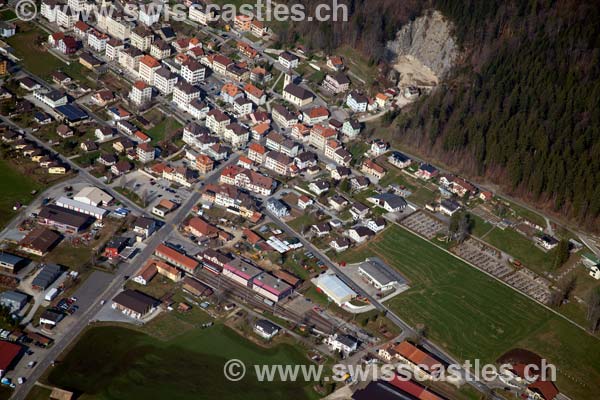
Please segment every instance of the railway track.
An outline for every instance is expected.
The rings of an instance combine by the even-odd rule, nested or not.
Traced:
[[[201,270],[196,277],[212,288],[217,296],[225,295],[226,297],[238,299],[253,307],[263,311],[267,311],[291,321],[297,324],[305,324],[311,326],[320,331],[329,333],[333,331],[334,325],[331,321],[312,310],[304,314],[299,314],[276,303],[272,306],[264,302],[264,298],[248,288],[231,281],[224,277],[215,275],[207,271]]]

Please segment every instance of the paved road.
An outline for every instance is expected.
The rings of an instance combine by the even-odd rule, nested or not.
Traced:
[[[269,216],[285,233],[291,236],[299,238],[303,245],[333,271],[343,282],[354,290],[360,295],[368,298],[371,304],[378,310],[385,311],[387,317],[395,324],[399,327],[409,336],[414,332],[412,327],[386,306],[363,290],[357,285],[321,251],[314,246],[301,235],[293,230],[289,225],[282,221],[269,211],[265,209],[265,214]],[[460,364],[441,349],[428,340],[423,340],[422,344],[426,349],[439,358],[451,364]],[[488,388],[483,383],[477,382],[472,379],[469,383],[481,392],[488,393]],[[494,395],[494,399],[502,400]],[[473,376],[468,372],[464,372],[470,376]]]
[[[1,120],[13,128],[23,132],[28,139],[35,142],[39,146],[54,154],[64,163],[69,165],[74,171],[78,171],[80,177],[95,186],[100,187],[116,199],[130,208],[143,214],[146,211],[130,200],[126,197],[115,191],[108,185],[101,180],[95,177],[86,170],[78,166],[75,162],[64,157],[54,150],[50,145],[33,135],[30,128],[23,129],[8,118],[4,116],[0,116]]]
[[[120,266],[112,281],[86,311],[82,309],[78,320],[64,336],[57,338],[54,344],[34,369],[24,384],[17,387],[11,399],[18,400],[25,399],[28,393],[47,368],[51,366],[53,360],[57,359],[60,355],[82,332],[102,307],[100,300],[110,300],[121,290],[127,276],[133,276],[136,271],[140,269],[147,259],[151,257],[156,247],[163,242],[173,231],[189,214],[194,206],[199,202],[201,195],[200,191],[195,190],[192,194],[173,215],[171,219],[160,229],[149,238],[144,249],[139,253],[131,263]],[[213,183],[217,181],[223,168],[232,163],[237,162],[239,155],[235,154],[225,163],[208,175],[204,182]]]

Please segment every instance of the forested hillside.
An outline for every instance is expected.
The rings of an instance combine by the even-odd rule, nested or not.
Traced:
[[[574,1],[528,0],[433,0],[426,2],[372,0],[350,1],[353,13],[350,23],[329,25],[316,29],[313,24],[299,25],[287,33],[288,39],[300,32],[313,48],[320,46],[327,50],[342,44],[351,44],[379,63],[382,57],[381,45],[393,37],[398,25],[431,7],[438,9],[455,23],[455,34],[468,57],[431,96],[422,100],[396,121],[396,139],[431,155],[471,176],[485,176],[516,194],[538,205],[577,219],[590,228],[600,227],[600,2],[593,0]]]

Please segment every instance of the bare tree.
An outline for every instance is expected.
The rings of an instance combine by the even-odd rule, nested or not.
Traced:
[[[600,319],[600,289],[597,288],[590,291],[588,296],[587,303],[588,305],[587,310],[586,317],[590,324],[590,329],[593,333],[597,330]]]
[[[126,176],[127,175],[122,175],[119,181],[119,185],[122,189],[126,189],[126,188],[128,184],[128,180]]]
[[[146,188],[145,187],[140,196],[141,201],[144,207],[147,207],[148,199],[148,189]]]

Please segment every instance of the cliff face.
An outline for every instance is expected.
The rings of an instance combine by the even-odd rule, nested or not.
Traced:
[[[459,56],[459,50],[455,39],[452,34],[452,24],[439,11],[430,11],[405,25],[397,32],[395,40],[387,43],[386,48],[386,57],[400,74],[400,85],[434,86],[438,83],[439,79],[444,77],[455,64]]]

